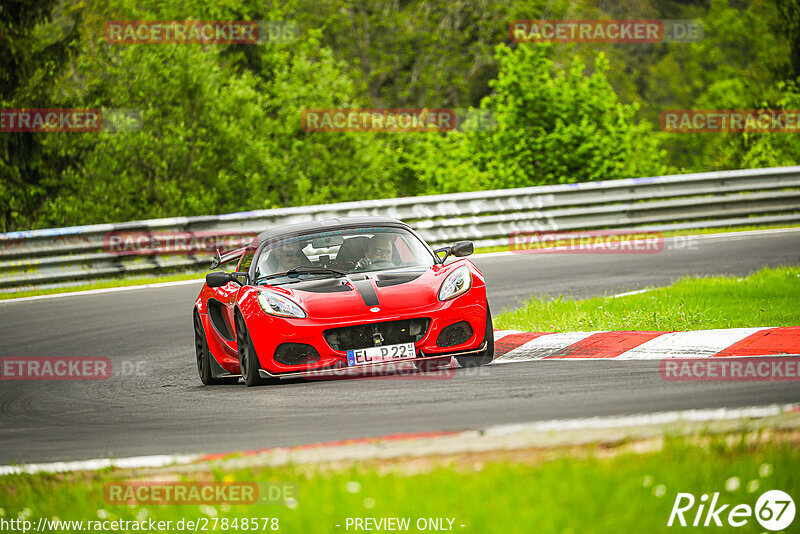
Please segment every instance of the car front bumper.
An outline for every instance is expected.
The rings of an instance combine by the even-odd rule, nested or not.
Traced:
[[[328,372],[332,369],[347,367],[347,351],[332,349],[322,332],[329,329],[427,317],[431,321],[423,337],[414,343],[418,359],[432,359],[440,357],[476,353],[485,349],[484,339],[486,329],[487,305],[470,298],[458,297],[426,308],[417,308],[401,314],[387,314],[376,317],[374,313],[368,312],[360,316],[334,320],[319,320],[311,318],[297,319],[276,318],[262,313],[248,320],[248,329],[258,356],[262,376],[281,377],[289,378],[306,375],[312,372]],[[274,354],[281,343],[300,343],[310,345],[320,354],[319,360],[310,364],[286,365],[275,360]],[[441,347],[437,345],[437,339],[443,328],[462,321],[468,322],[473,334],[465,341],[454,346]],[[389,362],[374,362],[363,366],[375,367]],[[353,368],[362,366],[349,366]]]

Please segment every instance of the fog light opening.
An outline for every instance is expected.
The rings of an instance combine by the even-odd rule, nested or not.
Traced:
[[[437,346],[442,347],[450,347],[464,343],[472,337],[473,331],[468,322],[464,321],[461,321],[448,326],[441,331],[437,339]]]
[[[278,362],[285,365],[305,365],[314,363],[320,360],[320,355],[313,346],[307,344],[295,343],[282,343],[276,350],[274,358]]]

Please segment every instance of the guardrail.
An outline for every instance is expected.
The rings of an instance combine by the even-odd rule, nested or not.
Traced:
[[[640,178],[403,198],[387,199],[253,211],[213,216],[185,217],[6,233],[0,235],[0,288],[40,287],[114,277],[127,274],[207,269],[211,255],[172,256],[150,255],[117,255],[104,250],[104,240],[113,232],[174,232],[231,234],[256,233],[272,226],[315,219],[364,215],[386,215],[406,221],[434,246],[464,239],[473,240],[477,247],[506,245],[515,232],[633,228],[651,231],[760,224],[790,224],[800,221],[800,166]]]

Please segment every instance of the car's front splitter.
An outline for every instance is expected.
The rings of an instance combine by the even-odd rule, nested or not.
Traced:
[[[371,369],[378,367],[383,367],[404,362],[409,362],[431,360],[447,357],[475,354],[486,350],[487,342],[485,339],[479,348],[446,353],[447,354],[427,354],[420,352],[421,356],[411,359],[406,359],[383,361],[344,367],[331,367],[320,369],[304,370],[273,374],[263,369],[259,369],[259,375],[263,378],[267,378],[290,379],[335,374],[342,371],[357,371]]]

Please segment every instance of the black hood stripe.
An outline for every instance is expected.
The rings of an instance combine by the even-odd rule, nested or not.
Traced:
[[[365,305],[370,306],[377,306],[379,303],[376,292],[370,279],[354,281],[351,281],[363,298]]]

